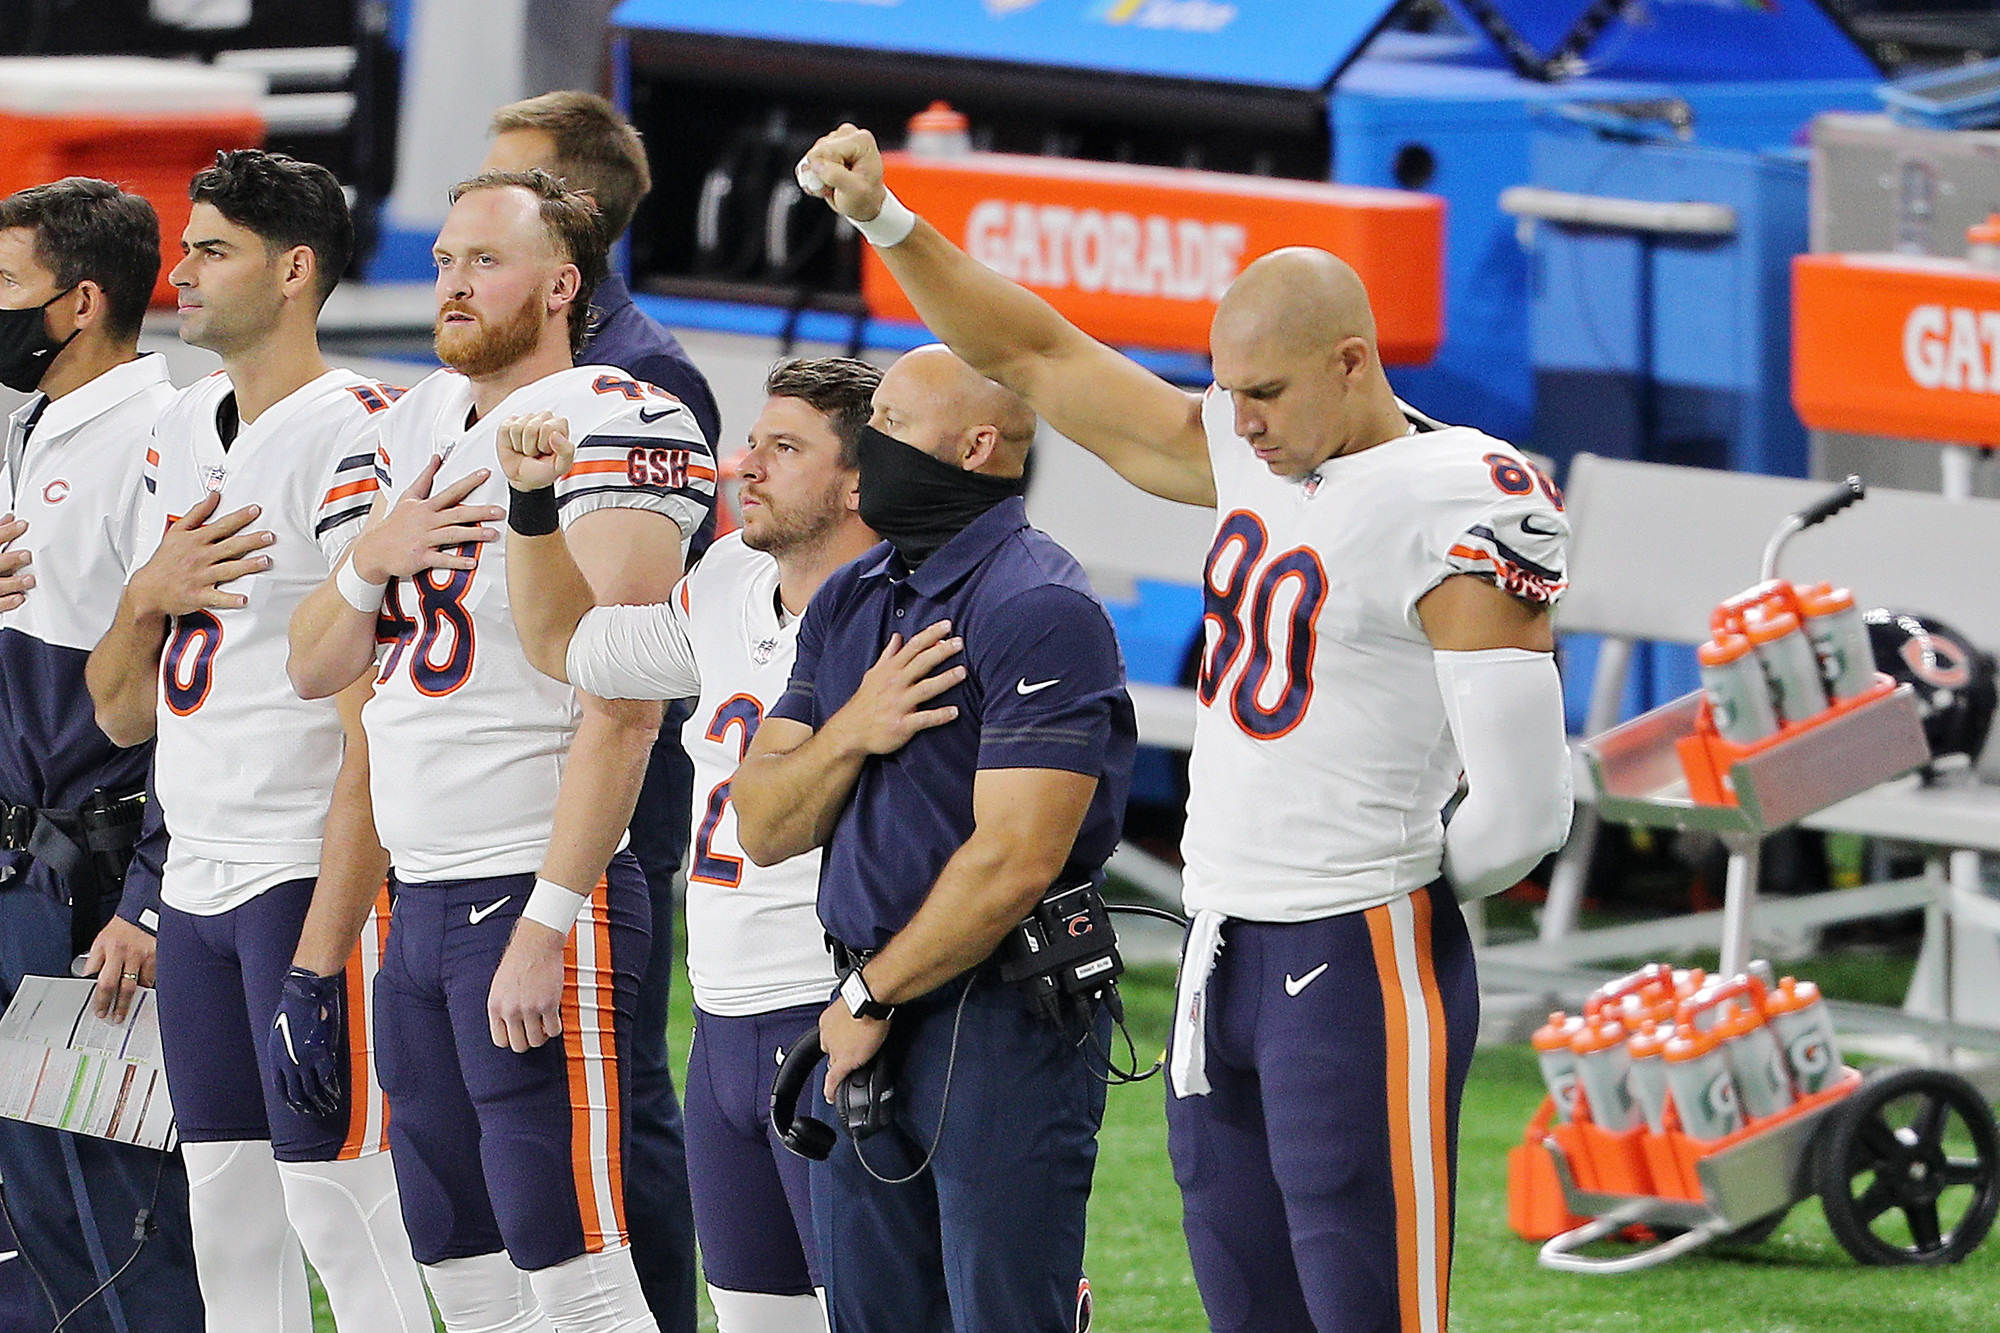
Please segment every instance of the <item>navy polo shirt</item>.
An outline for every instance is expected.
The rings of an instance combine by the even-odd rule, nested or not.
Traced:
[[[1023,500],[1011,497],[976,519],[911,574],[886,542],[833,574],[814,597],[800,626],[794,670],[786,693],[770,713],[818,728],[848,700],[893,633],[908,637],[946,617],[966,645],[958,659],[968,677],[925,707],[959,706],[955,721],[920,732],[895,754],[868,757],[825,849],[818,900],[821,922],[833,937],[854,948],[879,948],[915,915],[947,861],[974,832],[973,783],[981,769],[1042,768],[1093,775],[1099,783],[1064,870],[1065,883],[1094,879],[1118,843],[1134,758],[1136,727],[1113,625],[1073,557],[1027,521]]]

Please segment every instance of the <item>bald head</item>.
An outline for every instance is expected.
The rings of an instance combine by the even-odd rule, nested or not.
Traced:
[[[1257,344],[1277,353],[1293,355],[1329,349],[1345,338],[1360,337],[1373,351],[1377,329],[1366,289],[1352,266],[1322,249],[1290,246],[1257,258],[1235,279],[1219,303],[1212,327],[1212,343],[1227,342],[1243,349]]]
[[[1020,477],[1036,430],[1036,415],[1017,394],[980,374],[943,345],[933,344],[908,352],[887,371],[875,392],[873,426],[894,438],[968,470],[1001,477]]]

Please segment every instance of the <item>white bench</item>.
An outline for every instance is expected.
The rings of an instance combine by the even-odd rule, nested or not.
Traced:
[[[1605,635],[1590,693],[1586,734],[1596,734],[1616,723],[1635,639],[1695,644],[1705,639],[1714,604],[1755,581],[1764,544],[1783,517],[1826,494],[1826,483],[1580,456],[1572,463],[1566,497],[1572,529],[1569,591],[1556,611],[1560,630]],[[1922,787],[1914,777],[1883,785],[1812,816],[1805,826],[1925,844],[1936,850],[1926,877],[1761,905],[1759,921],[1804,927],[1926,905],[1931,923],[1908,1008],[1917,1013],[2000,1027],[2000,903],[1984,894],[1978,876],[1978,853],[2000,851],[2000,784]],[[1853,588],[1862,606],[1883,606],[1941,617],[1981,646],[2000,647],[2000,609],[1992,563],[2000,551],[2000,502],[1875,489],[1861,503],[1793,539],[1780,572],[1801,581],[1830,581]],[[1577,911],[1598,826],[1590,808],[1587,775],[1578,767],[1578,821],[1553,877],[1538,941],[1493,950],[1497,959],[1556,967],[1715,940],[1720,924],[1707,914],[1639,927],[1577,933]]]

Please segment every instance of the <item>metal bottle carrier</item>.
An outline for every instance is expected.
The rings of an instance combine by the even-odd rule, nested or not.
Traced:
[[[1865,1079],[1851,1068],[1837,1083],[1707,1149],[1678,1135],[1628,1131],[1654,1139],[1646,1154],[1656,1167],[1675,1160],[1680,1192],[1617,1192],[1578,1185],[1578,1172],[1555,1133],[1543,1138],[1570,1214],[1589,1220],[1546,1241],[1538,1258],[1543,1267],[1609,1275],[1652,1267],[1721,1238],[1751,1244],[1775,1231],[1789,1207],[1818,1193],[1842,1247],[1864,1264],[1937,1263],[1961,1257],[1983,1239],[2000,1207],[2000,1150],[1990,1105],[1968,1082],[1948,1071],[1918,1068]],[[1904,686],[1881,692],[1751,748],[1726,769],[1733,806],[1698,802],[1692,797],[1677,746],[1696,732],[1704,696],[1696,691],[1586,741],[1581,745],[1602,818],[1637,826],[1714,832],[1729,850],[1720,971],[1725,977],[1743,971],[1748,961],[1759,843],[1764,836],[1925,763],[1931,758],[1913,692]],[[1851,478],[1842,490],[1785,521],[1764,554],[1764,578],[1773,578],[1785,540],[1862,497],[1859,481]],[[1635,1226],[1651,1229],[1657,1242],[1630,1254],[1600,1259],[1576,1251]],[[1975,1201],[1943,1236],[1936,1207],[1940,1189],[1972,1184]],[[1870,1229],[1875,1218],[1895,1207],[1904,1210],[1917,1244],[1907,1248],[1885,1242]],[[1977,1156],[1957,1160],[1945,1154],[1944,1125],[1954,1110],[1965,1125]],[[1912,1096],[1925,1098],[1916,1131],[1890,1125],[1882,1113],[1891,1101]],[[1850,1184],[1871,1173],[1876,1182],[1857,1200]]]

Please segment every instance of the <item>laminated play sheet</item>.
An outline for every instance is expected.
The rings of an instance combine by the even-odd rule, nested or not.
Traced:
[[[139,989],[123,1024],[98,1019],[90,1005],[94,983],[87,979],[28,976],[0,1020],[0,1116],[163,1150],[177,1143],[161,1050],[156,995],[151,989]]]

